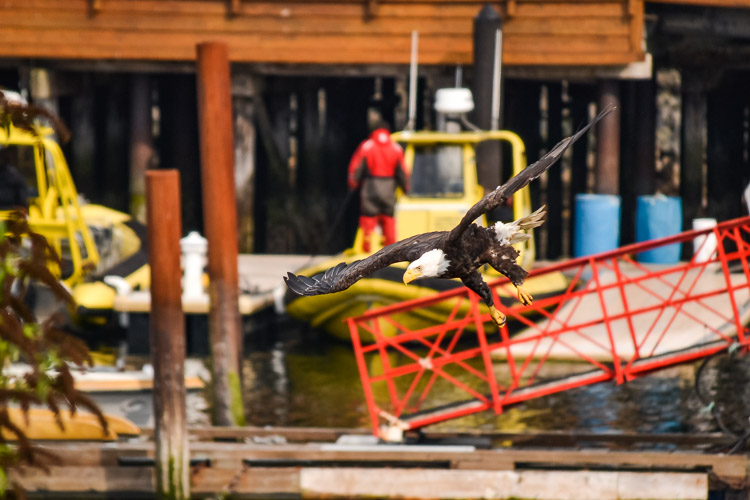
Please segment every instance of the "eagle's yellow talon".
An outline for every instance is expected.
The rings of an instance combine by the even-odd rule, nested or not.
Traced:
[[[521,288],[517,287],[518,294],[518,298],[519,300],[522,304],[527,306],[532,304],[533,303],[533,299],[532,295]]]
[[[506,316],[493,305],[489,307],[490,314],[492,319],[499,327],[503,327],[506,322]]]

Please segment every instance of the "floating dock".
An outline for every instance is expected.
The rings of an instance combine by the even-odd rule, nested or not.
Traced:
[[[443,444],[384,445],[357,429],[191,428],[191,489],[194,497],[222,493],[237,498],[259,497],[310,498],[332,497],[339,498],[480,498],[597,499],[706,499],[711,491],[744,489],[747,483],[748,457],[693,451],[614,451],[598,448],[555,448],[538,449],[519,446],[489,449],[481,445],[483,437],[478,434],[463,437],[463,444],[449,434],[431,433],[434,439],[442,438]],[[64,458],[62,462],[50,466],[49,470],[27,469],[12,476],[32,497],[41,496],[48,498],[76,495],[142,496],[154,492],[154,443],[149,441],[110,443],[59,443],[44,445],[46,449]],[[559,444],[553,432],[548,435],[520,434],[503,436],[515,444],[550,441]],[[727,437],[704,435],[703,446],[727,444]],[[617,435],[577,435],[590,441],[617,439]],[[660,442],[680,443],[680,435],[654,436]],[[631,443],[649,440],[649,436],[628,435]],[[233,439],[241,442],[213,442],[212,439]],[[684,436],[686,441],[696,443],[695,436]]]
[[[283,276],[288,272],[293,272],[321,261],[328,260],[329,256],[256,254],[240,254],[238,258],[239,280],[241,291],[238,303],[241,316],[249,316],[271,307],[274,303],[273,291],[283,283]],[[150,312],[151,301],[150,292],[146,291],[133,291],[127,294],[119,295],[114,299],[114,310],[119,313],[134,314],[146,314]],[[183,309],[186,314],[205,315],[209,310],[209,299],[207,294],[201,297],[183,299]]]
[[[239,312],[242,318],[247,319],[271,309],[280,297],[275,297],[275,291],[284,292],[283,277],[288,272],[292,272],[331,258],[328,256],[253,254],[239,254],[238,261],[240,293],[238,299]],[[151,308],[151,296],[149,290],[134,291],[114,297],[113,309],[118,315],[120,324],[126,331],[129,354],[145,354],[149,353],[148,324]],[[210,305],[208,294],[204,293],[201,297],[182,297],[182,308],[186,315],[187,348],[189,353],[196,355],[207,355],[209,351],[207,317]]]

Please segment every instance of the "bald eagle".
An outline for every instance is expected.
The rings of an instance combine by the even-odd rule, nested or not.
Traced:
[[[597,115],[594,120],[572,136],[562,140],[538,161],[526,167],[523,171],[489,193],[469,209],[457,226],[450,231],[441,231],[418,234],[387,246],[367,258],[349,264],[341,263],[317,275],[309,277],[289,273],[284,278],[289,289],[298,295],[309,296],[343,291],[364,277],[382,268],[398,262],[410,262],[403,276],[403,282],[407,284],[418,278],[459,278],[465,286],[480,296],[489,309],[493,321],[500,327],[505,324],[506,316],[495,307],[490,289],[477,269],[486,264],[507,277],[516,288],[519,301],[525,305],[532,304],[533,297],[521,287],[528,273],[517,263],[518,251],[511,245],[531,238],[525,231],[543,224],[547,208],[542,207],[529,215],[510,223],[497,222],[493,226],[485,228],[473,223],[476,219],[501,204],[514,193],[538,177],[556,162],[568,148],[582,136],[588,129],[616,108],[609,106]]]

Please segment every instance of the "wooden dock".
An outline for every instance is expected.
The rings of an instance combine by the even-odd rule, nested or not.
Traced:
[[[330,258],[329,256],[257,254],[240,254],[238,260],[240,294],[238,304],[241,316],[250,316],[274,305],[274,290],[283,284],[283,276],[290,271],[294,272],[298,270]],[[138,314],[149,314],[151,305],[151,297],[148,289],[117,296],[114,301],[114,310],[119,313]],[[183,309],[186,314],[192,314],[201,315],[208,314],[209,306],[209,299],[207,293],[199,298],[183,298]]]
[[[191,428],[191,490],[195,498],[223,492],[235,498],[261,497],[308,498],[332,497],[339,498],[387,497],[430,498],[465,498],[614,499],[659,498],[706,499],[710,491],[747,488],[748,456],[693,451],[616,451],[598,448],[537,448],[518,445],[550,439],[550,443],[559,443],[554,434],[505,435],[517,446],[491,449],[475,444],[465,436],[462,444],[449,434],[431,433],[433,440],[442,437],[443,444],[379,444],[362,430],[266,428]],[[79,495],[143,496],[154,491],[153,443],[147,440],[106,444],[88,443],[49,444],[44,447],[64,458],[61,463],[51,464],[47,472],[39,469],[27,469],[12,476],[27,490],[31,498]],[[702,443],[726,443],[727,436],[705,435]],[[656,440],[680,442],[679,435],[667,435]],[[630,435],[619,438],[633,442],[649,438]],[[576,436],[597,442],[596,434]],[[236,442],[215,442],[210,439],[229,439]],[[479,432],[468,437],[482,438]],[[684,436],[686,442],[691,443],[691,436]],[[601,440],[613,437],[598,435]]]

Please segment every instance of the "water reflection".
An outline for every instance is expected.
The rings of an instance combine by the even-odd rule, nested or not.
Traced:
[[[366,427],[368,423],[357,367],[351,347],[343,343],[333,341],[323,334],[294,325],[284,325],[280,330],[260,332],[251,336],[245,347],[245,361],[243,366],[245,406],[249,425],[340,427]]]
[[[245,361],[243,369],[246,411],[249,425],[343,427],[369,428],[370,424],[357,368],[351,345],[338,342],[321,333],[301,325],[280,320],[269,330],[251,334],[245,346]],[[693,391],[696,364],[667,369],[622,385],[606,383],[576,389],[533,400],[509,409],[499,415],[488,411],[435,425],[431,429],[501,429],[507,431],[522,431],[529,430],[630,431],[643,433],[708,432],[720,430]],[[721,367],[712,365],[706,376],[713,381],[720,379]],[[550,370],[565,374],[573,365],[561,363],[550,366]],[[724,377],[723,382],[727,388],[733,384]],[[446,400],[450,399],[452,389],[446,389]],[[713,396],[717,395],[715,384],[711,389]]]

